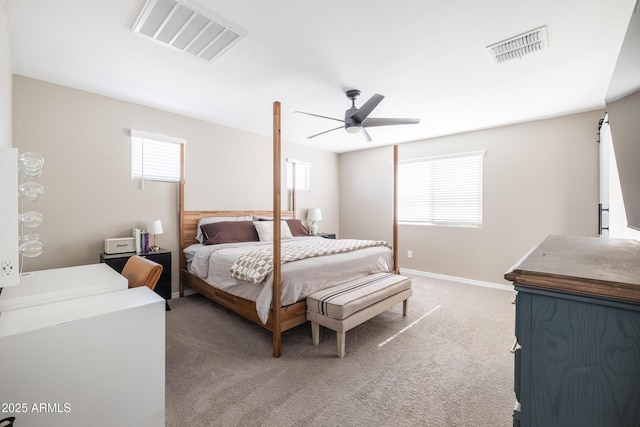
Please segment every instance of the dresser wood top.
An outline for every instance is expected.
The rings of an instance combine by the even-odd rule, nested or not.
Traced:
[[[640,302],[640,242],[629,239],[613,239],[597,237],[570,237],[553,235],[548,237],[528,254],[505,275],[506,279],[520,284],[581,294],[607,297]]]

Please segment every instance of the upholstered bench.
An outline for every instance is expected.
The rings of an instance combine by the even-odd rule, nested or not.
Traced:
[[[312,337],[314,345],[319,345],[319,326],[321,325],[337,332],[337,351],[340,358],[345,356],[345,335],[347,331],[376,316],[399,302],[403,302],[403,316],[406,316],[408,308],[408,299],[412,294],[410,278],[390,273],[376,273],[319,291],[307,297],[307,319],[311,321],[312,331]]]

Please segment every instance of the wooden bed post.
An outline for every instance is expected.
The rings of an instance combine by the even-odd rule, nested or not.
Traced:
[[[185,163],[184,154],[184,144],[180,144],[180,171],[179,194],[179,234],[180,232],[179,247],[180,251],[179,256],[179,296],[184,298],[184,285],[182,277],[182,270],[186,268],[186,261],[183,244],[184,228],[184,192],[185,178],[184,167]]]
[[[294,218],[296,218],[297,217],[296,212],[296,164],[294,161],[292,164],[292,180],[291,201],[291,205],[290,209],[292,210],[294,214]]]
[[[281,131],[280,127],[281,115],[281,107],[280,102],[275,101],[273,105],[273,225],[274,229],[273,248],[273,321],[273,356],[277,358],[281,356],[281,340],[282,328],[280,315],[281,311],[281,213]]]
[[[397,197],[398,165],[398,145],[394,145],[393,175],[393,261],[394,265],[393,268],[395,274],[399,274],[398,255],[398,240],[397,207]]]

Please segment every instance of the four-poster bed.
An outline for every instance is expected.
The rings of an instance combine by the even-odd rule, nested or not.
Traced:
[[[185,287],[191,288],[212,300],[272,332],[273,336],[273,357],[281,356],[281,333],[307,322],[305,295],[292,303],[288,288],[285,289],[285,300],[283,300],[283,284],[281,255],[282,249],[282,220],[294,218],[296,211],[281,211],[281,152],[280,129],[280,103],[275,101],[273,119],[274,126],[273,135],[273,211],[184,211],[184,178],[180,184],[180,296],[184,296]],[[237,218],[246,216],[265,217],[273,220],[273,233],[272,248],[273,263],[270,283],[272,287],[271,298],[271,306],[267,317],[263,312],[262,316],[255,300],[248,299],[233,291],[212,286],[211,282],[189,270],[185,250],[193,245],[197,246],[198,221],[205,217]],[[387,271],[397,273],[397,229],[395,213],[396,197],[395,185],[396,177],[395,172],[397,161],[397,147],[394,147],[394,213],[393,250],[387,262],[383,262]],[[361,274],[370,274],[381,270],[372,270]],[[376,255],[382,260],[385,256]],[[291,280],[285,278],[286,284]],[[379,265],[374,268],[384,268]],[[346,261],[341,261],[344,266]],[[325,282],[324,287],[328,286]]]

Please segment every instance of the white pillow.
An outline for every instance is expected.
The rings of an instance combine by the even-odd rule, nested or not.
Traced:
[[[252,221],[252,215],[247,216],[231,217],[204,217],[198,220],[197,226],[197,230],[196,239],[198,242],[202,243],[203,239],[203,234],[201,230],[201,226],[211,223],[227,221]]]
[[[273,241],[273,230],[274,228],[273,221],[253,221],[259,237],[260,241]],[[293,239],[292,234],[286,221],[281,221],[281,239],[286,240]]]

